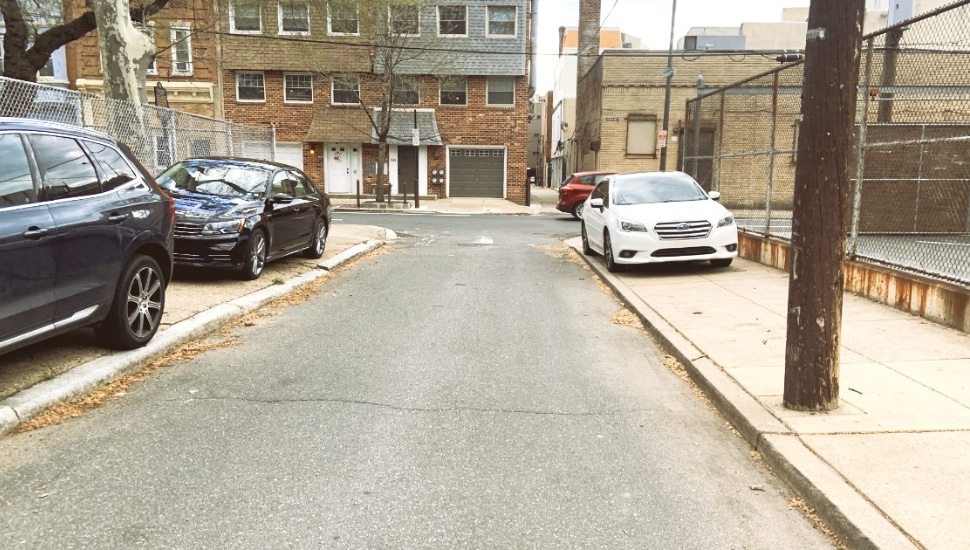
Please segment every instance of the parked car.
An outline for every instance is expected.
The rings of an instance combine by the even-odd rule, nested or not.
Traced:
[[[260,277],[266,263],[297,252],[309,258],[319,258],[323,254],[331,221],[331,204],[328,196],[319,190],[305,173],[295,167],[273,162],[238,158],[203,157],[186,159],[172,166],[158,176],[159,184],[174,196],[176,213],[174,260],[176,265],[235,269],[245,281]]]
[[[556,208],[560,211],[572,214],[575,219],[582,219],[585,201],[595,186],[607,176],[618,173],[614,171],[593,171],[570,174],[561,184],[559,188],[559,198]]]
[[[582,224],[582,244],[585,255],[604,254],[608,271],[617,272],[623,265],[662,262],[708,260],[714,267],[728,267],[737,255],[738,237],[733,215],[718,201],[720,193],[713,191],[708,193],[690,176],[681,172],[644,172],[610,176],[599,183],[587,199]]]
[[[125,146],[106,135],[81,128],[31,120],[0,118],[0,314],[0,354],[84,326],[95,326],[98,336],[109,346],[128,350],[145,344],[155,335],[163,314],[166,287],[172,273],[174,203]]]

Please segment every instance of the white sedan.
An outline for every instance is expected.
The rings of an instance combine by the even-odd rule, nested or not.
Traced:
[[[728,267],[737,255],[738,245],[737,228],[732,214],[716,200],[721,196],[716,190],[708,193],[690,176],[681,172],[643,172],[610,176],[599,183],[587,198],[582,221],[582,236],[583,252],[587,255],[604,254],[608,271],[617,272],[624,265],[664,262],[709,260],[714,267]]]

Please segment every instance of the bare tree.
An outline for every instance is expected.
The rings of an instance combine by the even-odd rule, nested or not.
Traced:
[[[802,98],[802,130],[798,138],[798,163],[796,168],[791,242],[792,266],[789,288],[786,358],[783,402],[787,408],[809,411],[826,411],[839,407],[839,348],[841,337],[842,304],[845,283],[843,265],[845,258],[850,181],[848,168],[852,149],[860,59],[861,32],[864,12],[864,0],[812,0],[809,15]]]

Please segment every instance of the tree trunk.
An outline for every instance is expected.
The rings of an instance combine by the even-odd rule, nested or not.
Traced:
[[[387,143],[386,138],[380,140],[378,146],[377,171],[377,183],[375,191],[376,200],[379,204],[384,202],[384,195],[383,186],[385,178],[384,167],[387,157]]]
[[[795,410],[825,411],[837,408],[839,403],[839,359],[844,281],[843,263],[845,256],[850,181],[849,174],[860,59],[861,32],[865,0],[812,0],[809,14],[801,113],[803,119],[798,141],[798,164],[796,168],[791,242],[792,268],[789,288],[784,397],[784,406]]]
[[[113,135],[133,148],[140,147],[139,158],[146,158],[150,144],[145,127],[143,104],[147,103],[145,87],[145,73],[155,49],[149,38],[132,24],[127,0],[95,0],[93,7],[99,31],[99,43],[103,67],[105,96],[115,101],[109,102],[109,125]]]
[[[150,39],[132,24],[127,0],[96,0],[93,4],[95,16],[99,31],[99,40],[105,80],[105,94],[109,98],[142,104],[147,102],[144,82],[146,69],[154,53],[154,47]]]

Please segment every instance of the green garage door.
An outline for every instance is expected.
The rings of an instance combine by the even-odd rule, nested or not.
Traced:
[[[451,197],[485,197],[504,198],[505,153],[503,149],[483,149],[464,148],[450,150],[449,176]]]

